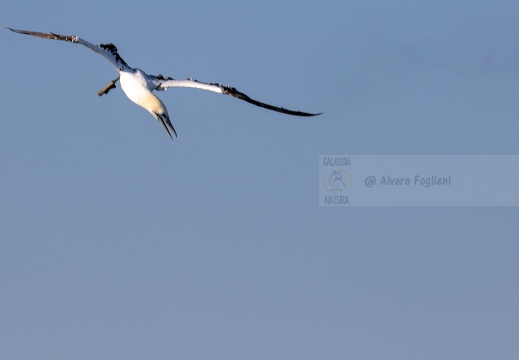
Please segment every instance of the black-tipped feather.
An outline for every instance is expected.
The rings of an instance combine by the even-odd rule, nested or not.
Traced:
[[[229,95],[255,105],[261,107],[278,112],[291,115],[307,117],[320,115],[323,113],[317,113],[315,114],[298,111],[289,110],[282,107],[278,107],[255,100],[251,98],[245,94],[240,92],[232,87],[222,86],[223,90],[224,90],[223,94]]]
[[[30,35],[46,39],[66,41],[83,45],[104,57],[113,66],[120,72],[127,72],[131,74],[139,73],[144,75],[146,83],[145,86],[149,90],[165,90],[171,87],[180,87],[197,88],[231,96],[247,102],[259,107],[289,115],[308,117],[319,115],[323,113],[310,113],[291,110],[261,102],[253,99],[233,87],[216,83],[205,83],[190,79],[184,80],[176,80],[169,77],[148,75],[141,71],[129,67],[119,54],[116,46],[111,43],[96,45],[89,42],[76,36],[63,35],[52,33],[45,33],[22,30],[18,30],[7,27],[11,31],[16,33]],[[166,112],[162,114],[153,113],[165,129],[171,138],[170,128],[177,138],[177,134]],[[116,83],[119,79],[119,76],[98,92],[98,97],[106,94],[112,89],[116,87]],[[136,103],[142,107],[144,104]],[[132,99],[128,93],[126,94]]]
[[[278,112],[290,115],[308,117],[320,115],[323,113],[310,113],[291,110],[261,102],[253,99],[238,90],[234,87],[217,83],[207,83],[189,78],[185,80],[176,80],[173,78],[164,76],[160,74],[156,76],[150,75],[153,79],[156,85],[156,90],[165,90],[171,87],[182,87],[202,89],[231,96],[245,101],[254,105]]]

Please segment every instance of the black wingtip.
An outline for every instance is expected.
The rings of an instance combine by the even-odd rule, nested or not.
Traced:
[[[290,111],[290,109],[288,114],[297,116],[306,117],[311,117],[318,116],[323,114],[323,112],[317,113],[308,113],[296,111]],[[284,110],[286,110],[285,108]]]
[[[258,101],[251,98],[247,95],[237,90],[236,88],[228,86],[224,86],[217,84],[215,85],[219,86],[223,90],[222,94],[229,95],[257,106],[281,113],[294,116],[307,117],[317,116],[323,113],[308,113],[294,110],[290,110],[285,108],[272,105]]]
[[[13,32],[21,34],[26,34],[27,36],[27,32],[25,30],[21,30],[15,29],[8,27],[4,27],[7,29],[8,29]]]

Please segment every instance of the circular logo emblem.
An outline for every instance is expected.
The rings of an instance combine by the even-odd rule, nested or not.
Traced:
[[[342,193],[351,188],[352,182],[351,175],[347,171],[340,169],[334,169],[325,173],[322,179],[322,184],[325,189],[330,193],[334,194],[338,194]]]

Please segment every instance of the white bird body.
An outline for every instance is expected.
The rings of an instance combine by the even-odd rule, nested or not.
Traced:
[[[131,101],[151,112],[153,111],[157,112],[161,111],[155,99],[159,100],[152,92],[151,82],[147,78],[149,77],[139,69],[135,69],[133,72],[127,71],[120,71],[120,79],[121,87],[124,92]]]
[[[257,101],[240,92],[233,87],[222,85],[218,83],[206,83],[191,79],[181,80],[176,80],[169,77],[149,75],[139,69],[130,67],[120,56],[116,46],[112,44],[105,44],[95,45],[77,36],[72,36],[12,29],[7,28],[14,32],[49,39],[66,41],[83,45],[104,57],[119,73],[119,77],[111,82],[97,94],[100,96],[109,92],[112,88],[116,87],[116,82],[120,80],[122,89],[129,99],[152,114],[152,116],[160,122],[171,138],[172,138],[168,128],[172,130],[175,136],[178,136],[169,118],[168,112],[165,105],[158,97],[153,94],[154,90],[160,91],[165,90],[171,87],[187,87],[201,89],[232,96],[263,108],[286,114],[298,116],[314,116],[322,114],[314,114],[290,110]]]
[[[159,98],[151,92],[157,87],[151,80],[149,76],[140,69],[134,69],[134,71],[124,70],[119,71],[121,87],[128,98],[133,102],[151,113],[154,118],[161,122],[169,135],[169,131],[166,124],[170,121],[166,106],[164,104]],[[172,125],[170,126],[176,137],[176,132]]]

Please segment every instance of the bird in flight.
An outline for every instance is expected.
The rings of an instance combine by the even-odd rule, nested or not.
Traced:
[[[30,35],[46,39],[66,41],[83,45],[104,57],[118,71],[119,76],[113,80],[98,93],[100,97],[116,87],[117,80],[121,82],[121,88],[130,100],[150,112],[153,117],[160,122],[172,140],[171,131],[177,138],[177,133],[170,120],[167,109],[162,101],[153,94],[153,90],[164,91],[171,87],[178,87],[195,88],[232,96],[263,108],[290,115],[307,117],[319,115],[323,113],[309,113],[291,110],[267,104],[253,99],[233,87],[216,83],[205,83],[189,78],[185,80],[178,80],[160,75],[150,75],[139,69],[130,67],[121,57],[116,46],[112,44],[105,44],[95,45],[77,36],[62,35],[53,33],[45,33],[7,28],[16,33]]]

